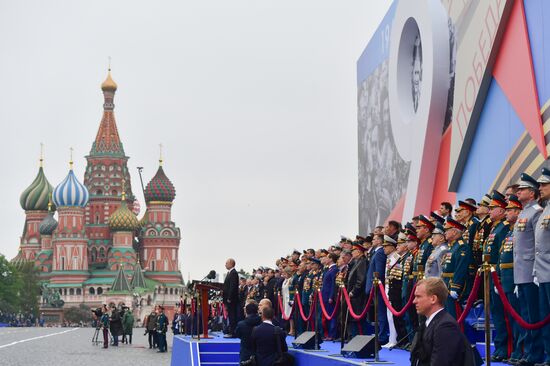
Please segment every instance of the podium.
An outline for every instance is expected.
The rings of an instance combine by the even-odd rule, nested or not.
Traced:
[[[193,281],[194,286],[196,290],[199,294],[202,316],[202,323],[203,333],[202,338],[213,338],[208,336],[208,320],[210,311],[209,306],[209,290],[221,291],[224,285],[220,283],[211,282]],[[197,332],[199,329],[197,327]]]

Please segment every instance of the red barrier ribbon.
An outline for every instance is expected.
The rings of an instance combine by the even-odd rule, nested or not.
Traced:
[[[343,288],[343,291],[344,297],[348,306],[348,310],[350,315],[356,320],[360,320],[361,319],[365,316],[368,311],[371,302],[373,298],[374,290],[373,288],[369,294],[369,298],[365,307],[362,313],[358,315],[355,313],[351,304],[349,295],[346,288]]]
[[[403,316],[412,304],[414,299],[414,294],[416,286],[416,284],[414,284],[413,288],[412,288],[410,297],[409,299],[403,308],[399,311],[395,310],[392,306],[389,300],[386,295],[384,285],[381,283],[379,283],[379,290],[382,296],[382,298],[386,306],[395,317],[399,317]]]
[[[282,301],[282,297],[280,293],[278,295],[278,303],[280,310],[282,318],[286,321],[288,321],[291,317],[294,311],[294,302],[292,305],[291,310],[289,315],[287,317],[286,315]]]
[[[466,318],[466,317],[470,311],[477,297],[478,292],[481,284],[481,272],[478,272],[475,278],[473,286],[469,296],[467,300],[466,305],[459,317],[458,316],[457,322],[462,325],[462,324]]]
[[[339,291],[336,299],[336,303],[333,312],[329,317],[329,315],[324,304],[324,302],[321,295],[319,294],[320,305],[324,318],[328,320],[329,321],[333,319],[337,312],[340,301],[340,299],[341,291]]]
[[[300,315],[304,322],[306,322],[310,321],[313,315],[315,306],[315,300],[317,295],[315,294],[314,293],[313,303],[313,307],[312,305],[310,309],[310,313],[307,317],[304,315],[303,308],[301,302],[301,294],[296,293],[295,298],[296,303],[297,303]]]
[[[491,274],[493,282],[497,289],[499,297],[500,297],[503,304],[506,312],[508,312],[521,327],[525,329],[532,330],[539,329],[545,326],[550,323],[550,315],[549,315],[541,321],[534,323],[528,323],[517,313],[509,302],[506,296],[499,279],[497,273],[493,270]]]

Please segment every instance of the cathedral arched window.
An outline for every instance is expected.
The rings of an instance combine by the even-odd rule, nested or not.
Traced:
[[[102,246],[99,251],[99,258],[101,259],[105,258],[105,250]]]
[[[94,262],[96,261],[97,255],[97,250],[94,246],[91,250],[91,261]]]
[[[103,193],[104,192],[100,189],[99,188],[96,192],[97,195],[102,195]]]
[[[69,290],[69,295],[74,295],[74,290],[75,289],[71,288]]]
[[[97,290],[97,294],[100,295],[104,292],[103,291],[102,287],[98,287]]]
[[[173,290],[174,289],[170,288],[169,293],[171,296],[173,294]]]
[[[91,295],[95,295],[95,289],[92,287],[90,287],[89,290],[89,294]]]
[[[117,190],[113,190],[112,193],[113,196],[117,196],[118,194]]]
[[[81,295],[82,293],[81,289],[79,288],[77,289],[76,290],[76,295]]]
[[[100,218],[99,214],[97,213],[96,212],[95,219],[95,224],[99,224]]]
[[[155,271],[156,270],[155,267],[155,262],[153,259],[151,262],[151,271]]]

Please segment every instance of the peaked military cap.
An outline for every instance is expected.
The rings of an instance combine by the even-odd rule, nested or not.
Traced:
[[[508,203],[506,207],[506,209],[523,209],[523,205],[522,204],[519,200],[517,196],[512,194],[508,199]]]
[[[458,201],[458,207],[454,210],[457,212],[459,212],[465,209],[471,212],[475,212],[477,208],[477,207],[467,202],[463,201]]]
[[[310,261],[319,265],[321,265],[321,261],[318,259],[314,257],[310,258]]]
[[[430,217],[431,217],[438,223],[439,223],[443,224],[445,221],[445,219],[441,216],[435,212],[433,211],[430,212]],[[434,224],[436,224],[435,221]]]
[[[353,242],[353,244],[352,249],[356,249],[362,251],[360,252],[364,252],[366,249],[363,245],[357,242]]]
[[[487,194],[485,194],[481,199],[478,205],[478,206],[489,207],[491,200],[491,196]]]
[[[407,236],[407,241],[413,241],[417,242],[418,240],[418,239],[416,235],[417,234],[409,233]]]
[[[518,184],[518,188],[529,188],[537,190],[539,187],[539,183],[532,177],[526,173],[523,173],[520,175],[520,179]]]
[[[416,236],[416,229],[413,224],[414,223],[408,222],[405,225],[405,229],[408,234],[415,234]]]
[[[546,184],[550,183],[550,170],[545,167],[544,166],[541,170],[541,177],[536,181],[541,184]]]
[[[390,245],[395,247],[397,244],[396,240],[395,240],[391,237],[387,235],[384,235],[384,241],[382,245],[383,246],[385,246]]]
[[[459,222],[452,218],[447,218],[445,226],[446,231],[448,229],[454,228],[457,229],[461,231],[464,231],[466,228],[463,224]]]
[[[444,235],[445,231],[444,225],[440,223],[437,223],[433,231],[432,230],[432,234],[439,234]]]
[[[297,255],[301,254],[300,251],[299,251],[296,249],[294,249],[292,253],[293,254],[299,254]]]
[[[398,235],[397,243],[400,244],[405,243],[407,240],[407,236],[404,232],[400,232]]]
[[[488,207],[497,207],[506,208],[507,205],[505,197],[503,194],[496,190],[494,190],[493,193],[492,197],[491,202]]]
[[[418,222],[419,220],[418,226],[426,226],[430,231],[434,229],[435,227],[435,226],[427,217],[423,215],[419,215],[418,218]]]

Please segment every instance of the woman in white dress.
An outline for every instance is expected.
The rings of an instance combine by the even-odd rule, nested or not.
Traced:
[[[282,272],[282,276],[284,279],[282,286],[282,300],[284,309],[284,313],[286,317],[290,316],[292,309],[292,304],[290,298],[290,294],[292,282],[292,270],[287,266]],[[289,335],[294,335],[294,323],[292,318],[289,319],[290,328]]]

